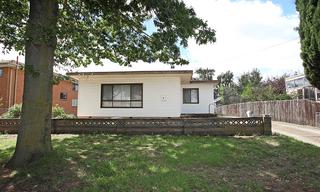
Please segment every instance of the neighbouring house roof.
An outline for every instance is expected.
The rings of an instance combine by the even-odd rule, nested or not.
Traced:
[[[18,62],[15,60],[0,60],[0,68],[3,67],[12,67],[23,66],[24,64],[25,63],[19,62]]]
[[[0,68],[4,67],[8,67],[13,68],[19,67],[19,69],[23,69],[24,65],[24,63],[22,62],[18,62],[15,60],[0,60]],[[57,73],[54,72],[54,76],[58,78],[56,79],[63,80],[69,80],[73,82],[77,83],[77,80],[71,77],[70,77]]]
[[[296,75],[285,78],[285,81],[291,81],[289,80],[299,79],[305,77],[305,74],[299,74],[297,75]]]
[[[124,71],[94,72],[75,72],[67,73],[67,75],[72,77],[78,80],[84,77],[84,78],[90,76],[98,77],[109,76],[109,77],[113,76],[118,76],[135,75],[140,76],[138,75],[149,76],[177,76],[181,77],[183,83],[216,83],[219,81],[215,80],[192,80],[193,70],[158,70],[156,71]]]

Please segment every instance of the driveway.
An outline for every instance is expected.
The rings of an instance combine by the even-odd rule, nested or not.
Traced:
[[[292,137],[303,142],[315,145],[319,147],[320,147],[320,128],[313,127],[309,126],[300,125],[288,123],[276,121],[272,121],[272,131],[273,133],[277,133],[291,137]]]

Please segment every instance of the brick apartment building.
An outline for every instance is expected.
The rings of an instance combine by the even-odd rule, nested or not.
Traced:
[[[25,64],[12,60],[1,60],[0,63],[0,115],[7,111],[9,107],[13,106],[14,104],[18,104],[22,103],[23,92],[24,82],[24,74],[23,65]],[[77,114],[78,83],[74,80],[61,80],[58,84],[53,86],[53,94],[52,98],[53,106],[58,105],[64,108],[67,113],[71,113],[75,115]]]

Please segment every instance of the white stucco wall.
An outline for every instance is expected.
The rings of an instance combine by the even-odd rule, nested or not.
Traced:
[[[137,77],[131,76],[115,77],[109,78],[105,76],[103,77],[87,76],[89,77],[79,79],[78,104],[78,116],[81,117],[153,117],[179,117],[181,113],[181,107],[182,99],[180,77]],[[108,84],[111,83],[143,83],[143,108],[100,108],[101,92],[101,84]],[[162,97],[166,97],[163,100]]]
[[[199,103],[197,104],[183,104],[182,98],[181,101],[181,112],[186,114],[199,113],[209,113],[209,104],[212,103],[213,103],[214,99],[213,90],[215,86],[214,84],[210,83],[193,83],[189,84],[182,84],[181,93],[182,95],[183,91],[183,88],[199,88]],[[214,109],[214,108],[213,104],[210,108],[210,113],[213,113]]]

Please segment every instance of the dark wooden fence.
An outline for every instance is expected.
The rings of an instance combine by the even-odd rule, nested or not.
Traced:
[[[255,116],[260,116],[263,114],[269,114],[272,118],[272,120],[298,124],[315,126],[318,124],[316,114],[318,112],[320,112],[320,104],[314,101],[306,100],[287,100],[283,101],[266,101],[250,102],[219,106],[216,109],[216,113],[222,115],[230,116],[245,117],[247,111],[252,111]]]
[[[151,118],[132,118],[110,119],[56,119],[52,120],[52,133],[57,134],[62,134],[66,133],[73,134],[100,133],[132,134],[173,134],[208,135],[271,135],[271,117],[253,117],[251,118]],[[13,134],[17,132],[20,125],[20,119],[0,119],[0,132]]]

